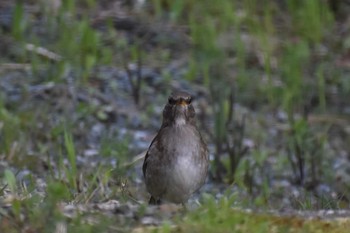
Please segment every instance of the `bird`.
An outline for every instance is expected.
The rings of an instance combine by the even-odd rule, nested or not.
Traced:
[[[192,104],[193,97],[187,92],[183,91],[175,91],[169,96],[168,101],[163,110],[163,117],[161,127],[151,143],[146,154],[142,168],[146,187],[151,196],[149,202],[150,205],[159,205],[165,202],[185,205],[191,195],[202,187],[205,182],[208,170],[209,162],[209,155],[207,146],[196,126],[195,110]]]

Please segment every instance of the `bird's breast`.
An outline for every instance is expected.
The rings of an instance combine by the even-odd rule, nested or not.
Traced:
[[[199,134],[193,126],[193,128],[186,126],[188,127],[174,127],[172,136],[169,139],[169,151],[167,151],[167,154],[172,157],[171,160],[172,162],[170,172],[171,177],[174,183],[190,191],[194,191],[191,189],[196,189],[198,185],[202,181],[203,177],[203,171],[206,170],[205,164],[201,163],[201,149],[200,151],[201,140]]]
[[[198,132],[196,128],[192,126],[188,125],[181,126],[177,125],[169,129],[173,133],[167,134],[168,136],[164,138],[164,142],[168,145],[166,153],[170,156],[179,158],[183,159],[187,161],[185,164],[189,163],[190,161],[199,155],[200,151],[200,146],[201,140]]]

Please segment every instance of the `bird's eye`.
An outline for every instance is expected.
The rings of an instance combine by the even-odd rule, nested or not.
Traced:
[[[185,100],[187,104],[191,104],[192,100],[192,98],[190,96],[189,98],[185,98],[187,99]]]
[[[170,105],[174,105],[176,102],[176,100],[172,98],[170,98],[169,97],[168,102]]]

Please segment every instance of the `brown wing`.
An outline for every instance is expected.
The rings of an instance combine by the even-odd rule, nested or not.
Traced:
[[[149,154],[151,147],[155,146],[152,144],[154,144],[158,137],[159,133],[157,133],[157,134],[153,140],[152,141],[149,147],[145,157],[142,169],[144,177],[145,177],[147,166],[147,160],[150,155],[150,152]]]

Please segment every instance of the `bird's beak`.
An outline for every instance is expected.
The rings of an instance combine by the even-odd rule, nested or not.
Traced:
[[[188,105],[185,100],[181,100],[177,102],[176,105],[185,106],[187,106]]]

